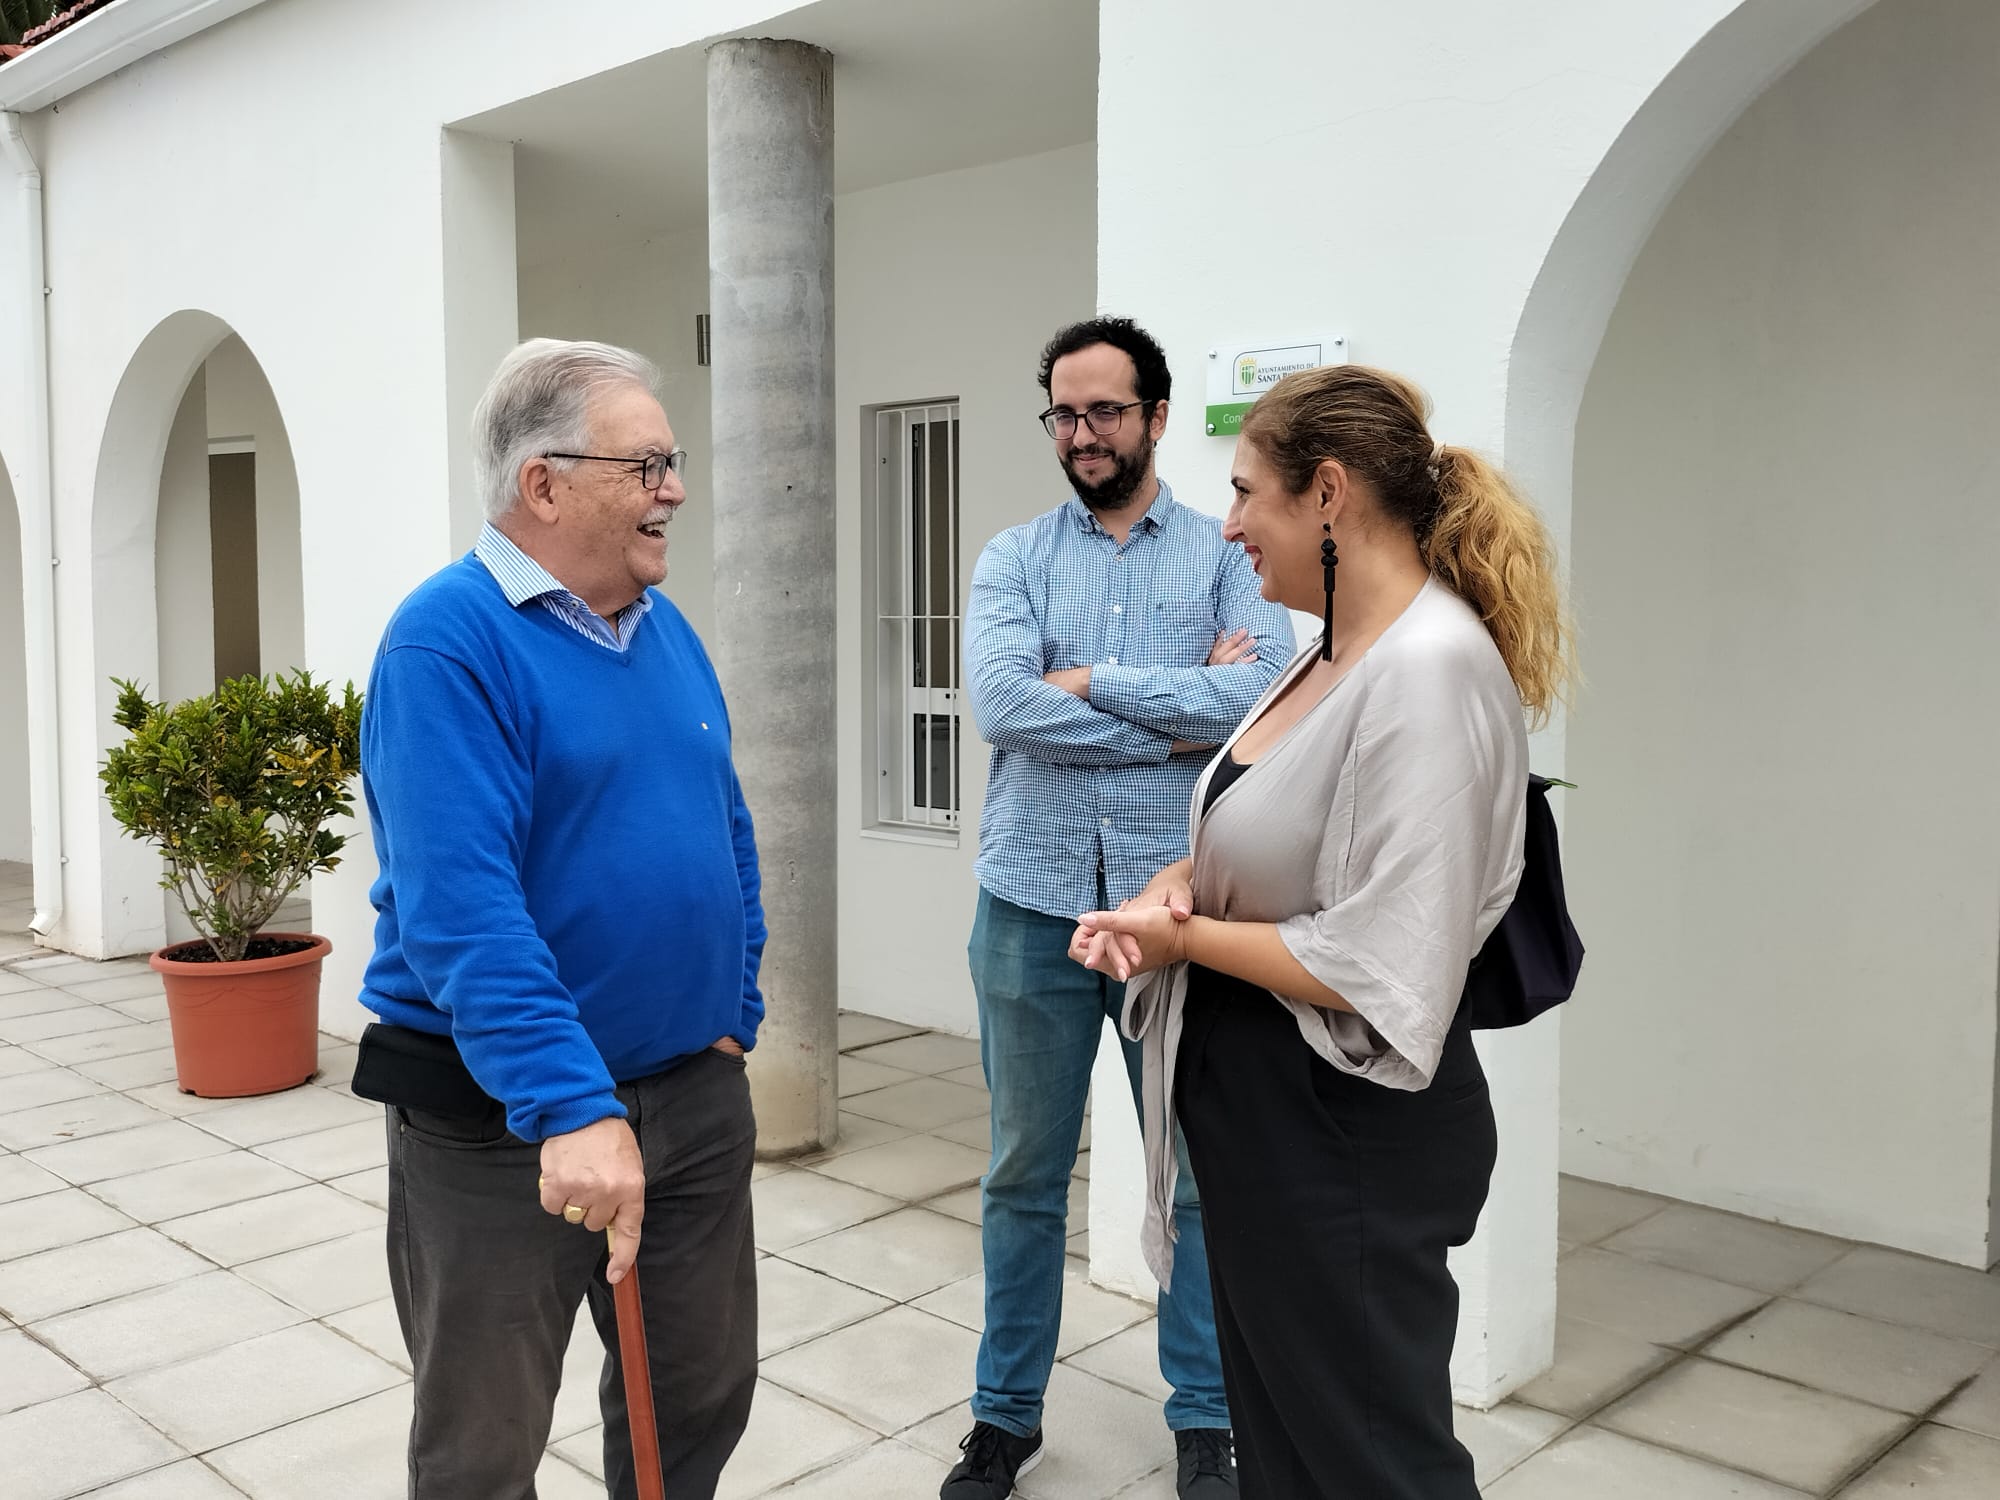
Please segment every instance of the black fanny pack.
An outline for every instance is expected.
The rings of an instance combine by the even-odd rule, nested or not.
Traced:
[[[466,1066],[450,1037],[379,1022],[367,1025],[360,1040],[351,1089],[356,1096],[376,1102],[462,1118],[481,1118],[501,1105],[482,1090]]]

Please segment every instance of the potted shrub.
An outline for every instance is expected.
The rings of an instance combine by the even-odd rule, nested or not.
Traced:
[[[213,693],[168,706],[152,702],[134,684],[121,680],[114,718],[129,738],[109,751],[100,775],[114,816],[127,833],[158,846],[167,866],[160,885],[173,892],[200,938],[158,950],[149,962],[164,980],[180,1089],[213,1098],[268,1093],[302,1084],[316,1072],[320,964],[332,945],[321,935],[261,930],[307,875],[336,868],[346,838],[324,826],[335,816],[353,816],[348,786],[359,765],[360,697],[350,682],[339,699],[304,672],[266,678],[246,676],[222,682]]]

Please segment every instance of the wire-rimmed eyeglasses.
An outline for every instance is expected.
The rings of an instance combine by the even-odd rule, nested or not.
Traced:
[[[1051,439],[1064,440],[1073,437],[1080,419],[1087,425],[1090,431],[1098,435],[1109,435],[1117,431],[1127,410],[1149,404],[1141,399],[1126,403],[1095,403],[1080,413],[1064,407],[1052,407],[1038,417]]]
[[[543,457],[619,464],[640,475],[643,487],[650,492],[663,487],[669,471],[678,477],[684,472],[688,451],[679,447],[667,453],[650,453],[641,458],[550,452]]]

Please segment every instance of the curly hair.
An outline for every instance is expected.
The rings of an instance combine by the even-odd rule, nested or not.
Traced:
[[[1148,417],[1156,404],[1171,398],[1171,374],[1164,351],[1154,338],[1128,317],[1103,316],[1069,325],[1058,332],[1043,349],[1037,377],[1045,395],[1052,395],[1051,386],[1053,366],[1063,356],[1103,343],[1121,350],[1133,360],[1136,374],[1136,393],[1145,405]]]

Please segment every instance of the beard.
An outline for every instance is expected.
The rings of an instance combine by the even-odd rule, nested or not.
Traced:
[[[1114,512],[1123,508],[1132,500],[1148,474],[1155,445],[1151,433],[1143,434],[1139,445],[1130,455],[1122,455],[1103,445],[1073,448],[1060,462],[1078,498],[1094,513]],[[1111,471],[1095,483],[1085,480],[1073,465],[1079,456],[1104,456],[1111,460]]]

